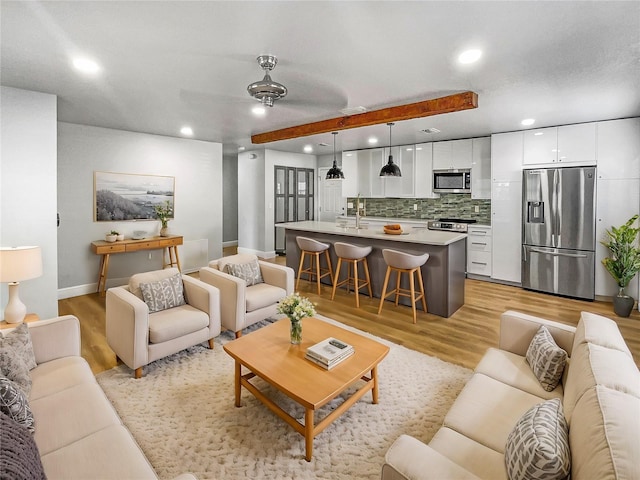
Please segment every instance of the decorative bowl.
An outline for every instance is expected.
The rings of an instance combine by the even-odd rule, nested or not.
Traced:
[[[395,235],[399,235],[403,233],[403,231],[401,225],[397,224],[391,224],[387,225],[384,225],[383,229],[385,234]]]

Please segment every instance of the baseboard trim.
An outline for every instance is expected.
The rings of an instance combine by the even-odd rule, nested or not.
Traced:
[[[234,241],[227,241],[222,243],[223,248],[235,246],[239,245],[237,240],[232,240]]]
[[[269,251],[269,252],[246,248],[247,247],[238,247],[238,253],[241,254],[252,254],[257,256],[260,258],[264,259],[268,259],[275,258],[276,256],[276,252],[274,251]]]
[[[97,283],[89,283],[91,284],[86,284],[62,288],[58,289],[58,300],[89,294],[97,292]],[[107,279],[106,286],[107,289],[113,287],[127,284],[129,280],[129,276],[124,278]]]

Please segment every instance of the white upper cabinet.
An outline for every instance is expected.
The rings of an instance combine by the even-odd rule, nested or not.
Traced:
[[[342,181],[342,197],[354,197],[358,195],[359,182],[358,169],[358,151],[344,151],[342,154],[342,170],[345,178]]]
[[[491,136],[491,177],[493,182],[512,181],[521,181],[522,177],[523,149],[523,131],[518,132],[495,134]]]
[[[463,140],[457,140],[437,142],[433,143],[433,170],[458,169],[472,169],[472,139],[465,139]]]
[[[597,173],[598,179],[619,179],[640,178],[640,118],[634,118],[599,122],[597,126]]]
[[[415,145],[415,198],[439,198],[439,194],[433,194],[433,143],[429,142]]]
[[[358,193],[364,197],[372,197],[371,180],[372,173],[371,158],[371,154],[369,150],[357,151],[358,177]]]
[[[369,150],[371,156],[370,161],[371,168],[370,171],[370,177],[371,197],[376,198],[380,198],[385,196],[385,177],[380,177],[379,174],[381,169],[386,162],[384,149],[381,148]]]
[[[472,156],[471,179],[472,183],[471,190],[471,199],[491,199],[491,137],[472,138]]]
[[[554,164],[583,165],[594,165],[596,161],[596,123],[579,124],[530,130],[524,131],[524,146],[523,165],[529,166]]]
[[[384,196],[392,198],[409,197],[414,197],[415,157],[414,145],[401,146],[391,147],[391,151],[394,163],[400,168],[402,177],[383,177],[384,185]],[[384,148],[385,154],[384,163],[388,162],[389,148]],[[374,174],[379,175],[379,170]]]

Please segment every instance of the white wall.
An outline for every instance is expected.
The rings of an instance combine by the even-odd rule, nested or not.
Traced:
[[[171,176],[175,176],[175,218],[169,222],[169,233],[182,235],[185,241],[208,239],[208,259],[219,258],[222,254],[222,144],[109,129],[60,122],[58,126],[58,201],[61,223],[58,231],[59,251],[59,282],[61,298],[95,291],[100,258],[91,252],[90,242],[104,238],[106,232],[115,229],[129,238],[134,230],[146,230],[151,235],[157,235],[160,227],[159,221],[94,222],[94,171]],[[111,255],[107,287],[122,284],[134,273],[162,268],[162,250]]]
[[[43,276],[22,282],[19,288],[20,297],[30,313],[36,313],[42,318],[49,318],[58,315],[57,290],[58,286],[57,267],[56,202],[56,136],[57,96],[5,87],[1,87],[0,102],[1,106],[0,207],[0,243],[3,247],[34,245],[42,247]],[[4,308],[8,298],[7,285],[3,283],[0,289],[0,318],[4,317]]]
[[[230,244],[237,244],[238,234],[238,158],[235,156],[223,156],[223,242],[225,245]]]

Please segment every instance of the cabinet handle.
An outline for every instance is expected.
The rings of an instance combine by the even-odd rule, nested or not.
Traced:
[[[484,231],[478,231],[473,230],[469,231],[469,234],[473,234],[484,235],[482,236],[486,235],[486,232]]]
[[[483,265],[487,265],[487,263],[485,262],[480,262],[472,261],[472,264]]]
[[[488,243],[480,242],[472,242],[472,245],[481,245],[486,246],[487,244]]]

